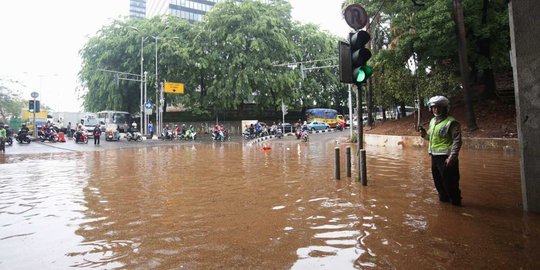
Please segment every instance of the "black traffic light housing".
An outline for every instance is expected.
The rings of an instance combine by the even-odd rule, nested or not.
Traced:
[[[371,76],[372,72],[372,68],[366,65],[367,61],[371,58],[372,54],[370,50],[364,46],[370,41],[370,34],[366,31],[362,30],[349,34],[349,44],[351,53],[352,75],[352,79],[353,83],[363,83]]]
[[[29,100],[29,111],[32,112],[36,112],[36,113],[40,112],[40,101],[38,100]]]

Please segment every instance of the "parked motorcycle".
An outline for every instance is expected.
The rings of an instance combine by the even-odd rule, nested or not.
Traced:
[[[142,141],[142,134],[139,132],[133,132],[133,134],[129,132],[127,134],[126,132],[126,137],[127,141]]]

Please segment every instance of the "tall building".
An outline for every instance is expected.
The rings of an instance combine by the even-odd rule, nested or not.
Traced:
[[[159,15],[163,15],[167,14],[176,16],[185,19],[189,20],[191,22],[197,22],[202,21],[203,15],[210,11],[215,4],[226,0],[147,0],[148,3],[146,11],[146,17],[151,17]],[[263,0],[262,2],[268,3],[272,0]]]
[[[141,18],[145,18],[146,14],[146,0],[130,0],[130,17]]]

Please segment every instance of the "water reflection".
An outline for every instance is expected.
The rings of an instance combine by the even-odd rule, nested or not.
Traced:
[[[293,140],[280,140],[263,143],[272,150],[263,150],[262,146],[237,143],[221,143],[169,145],[78,153],[7,157],[1,165],[0,194],[0,268],[18,269],[113,268],[138,269],[355,269],[361,268],[439,269],[504,268],[508,266],[530,268],[540,267],[533,255],[539,254],[540,220],[537,215],[523,215],[521,205],[518,155],[464,151],[461,156],[462,186],[465,208],[458,208],[439,203],[431,179],[429,158],[423,149],[368,148],[368,188],[345,176],[345,155],[342,153],[342,181],[333,180],[333,152],[337,145],[345,154],[345,147],[330,139],[303,143]]]

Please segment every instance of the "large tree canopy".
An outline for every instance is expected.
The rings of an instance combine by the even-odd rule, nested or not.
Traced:
[[[274,1],[270,4],[247,0],[249,1],[227,1],[217,4],[205,17],[203,23],[192,25],[177,17],[156,17],[149,20],[118,20],[103,28],[81,51],[84,65],[79,75],[87,91],[84,96],[84,105],[86,110],[118,109],[134,112],[139,112],[140,94],[139,81],[124,80],[127,74],[140,75],[140,63],[141,37],[144,41],[144,69],[149,72],[148,81],[148,96],[154,101],[155,89],[155,45],[150,45],[158,36],[158,79],[185,83],[185,95],[167,95],[166,102],[170,104],[179,104],[197,114],[212,114],[227,110],[241,110],[244,104],[255,103],[259,110],[277,110],[283,101],[296,109],[317,104],[336,106],[345,103],[339,90],[345,88],[337,81],[337,68],[310,70],[303,86],[299,88],[301,77],[299,71],[286,68],[279,64],[333,58],[337,59],[337,39],[313,25],[304,26],[291,21],[291,5],[286,1]],[[124,72],[117,77],[109,71]]]

